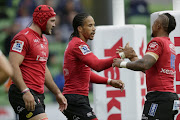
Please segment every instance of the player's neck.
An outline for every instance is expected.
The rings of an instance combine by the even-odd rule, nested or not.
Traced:
[[[80,35],[80,39],[87,43],[88,39],[87,41],[84,36],[81,34]]]
[[[157,37],[168,37],[170,36],[166,33],[161,33],[163,34],[158,34]]]
[[[42,31],[39,26],[33,23],[32,24],[29,28],[38,33],[41,38],[42,36]]]

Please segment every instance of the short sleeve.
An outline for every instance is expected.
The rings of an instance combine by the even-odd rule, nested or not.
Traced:
[[[91,54],[92,54],[92,52],[89,47],[86,43],[81,43],[83,42],[79,43],[78,43],[74,46],[73,51],[73,52],[75,55],[77,57],[81,60],[85,57]]]
[[[158,55],[159,56],[162,54],[163,46],[162,42],[156,38],[153,39],[149,42],[147,46],[146,53],[148,52],[152,52]]]
[[[20,54],[24,56],[25,56],[27,51],[28,51],[28,46],[29,48],[28,42],[26,37],[22,35],[18,35],[20,36],[15,36],[11,42],[10,52],[15,52]]]

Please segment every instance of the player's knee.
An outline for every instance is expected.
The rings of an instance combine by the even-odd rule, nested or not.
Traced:
[[[46,113],[42,113],[40,114],[39,114],[35,116],[28,120],[48,120]]]

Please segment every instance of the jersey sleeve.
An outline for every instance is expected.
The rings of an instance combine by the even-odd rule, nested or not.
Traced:
[[[153,39],[149,42],[147,46],[146,53],[148,52],[152,52],[158,55],[159,56],[162,54],[163,46],[162,42],[156,38]]]
[[[97,74],[91,71],[90,80],[91,83],[103,84],[107,84],[108,78],[100,76]]]
[[[113,62],[113,59],[117,57],[119,56],[116,56],[105,59],[99,59],[93,54],[88,45],[84,43],[85,44],[76,44],[73,50],[75,55],[76,55],[77,59],[78,58],[85,64],[94,70],[99,72],[100,71],[104,70],[111,67]]]
[[[20,36],[15,36],[13,40],[11,42],[10,52],[15,52],[20,54],[24,56],[26,55],[26,51],[27,52],[29,47],[28,42],[26,37],[22,35],[18,35]]]

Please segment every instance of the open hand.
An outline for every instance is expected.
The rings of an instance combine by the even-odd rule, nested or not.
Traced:
[[[119,54],[120,52],[124,52],[125,56],[125,58],[127,58],[131,59],[135,57],[137,57],[137,56],[133,48],[129,46],[129,41],[125,46],[124,48],[120,46],[117,50],[116,48],[117,51],[115,52]]]
[[[111,80],[110,83],[110,85],[116,88],[120,88],[121,92],[123,91],[125,86],[123,82],[120,80]]]
[[[29,90],[28,92],[27,92],[23,95],[23,99],[25,104],[25,108],[29,111],[34,111],[35,109],[35,101],[34,97]]]
[[[64,97],[62,93],[61,93],[57,95],[56,94],[56,99],[59,104],[59,108],[61,112],[67,109],[67,101],[65,97]]]

